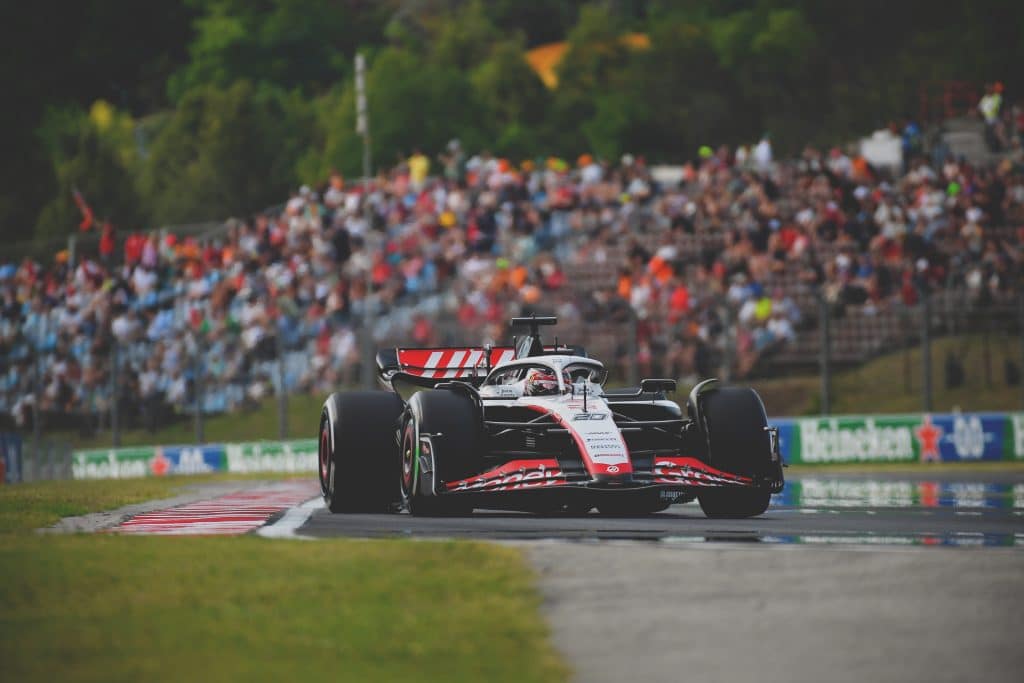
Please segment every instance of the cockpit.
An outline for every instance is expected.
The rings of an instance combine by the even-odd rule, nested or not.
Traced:
[[[581,395],[585,392],[592,396],[603,394],[602,386],[607,378],[607,372],[599,362],[590,359],[549,357],[543,362],[518,362],[494,369],[485,380],[479,390],[482,397],[501,398],[517,398],[523,396],[551,396],[569,394]]]

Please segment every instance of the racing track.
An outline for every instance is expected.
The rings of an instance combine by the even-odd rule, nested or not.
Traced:
[[[855,543],[898,545],[995,545],[1024,547],[1024,472],[977,472],[968,477],[949,471],[935,474],[807,475],[789,478],[786,490],[763,517],[741,520],[708,520],[695,503],[673,506],[663,513],[637,517],[605,517],[594,512],[581,516],[543,516],[521,513],[479,511],[469,516],[453,518],[419,518],[404,514],[378,515],[333,515],[320,508],[297,533],[308,536],[399,537],[451,537],[487,540],[631,540],[668,542]]]
[[[308,537],[334,536],[492,539],[521,545],[537,570],[554,641],[583,683],[627,680],[800,682],[841,681],[1019,681],[1024,661],[1019,635],[1024,631],[1024,488],[1024,469],[1005,473],[791,476],[781,499],[761,518],[746,520],[707,520],[695,504],[675,506],[664,513],[638,518],[609,518],[593,514],[570,518],[482,512],[456,519],[426,519],[400,515],[331,515],[319,508],[297,532]]]

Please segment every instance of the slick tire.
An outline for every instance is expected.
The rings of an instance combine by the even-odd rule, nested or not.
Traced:
[[[473,508],[467,499],[458,494],[443,495],[444,483],[460,480],[479,472],[483,441],[481,417],[475,404],[469,397],[447,390],[425,390],[417,393],[410,399],[404,420],[400,452],[399,491],[402,503],[411,514],[419,516],[453,516],[469,514]],[[423,442],[429,442],[429,452]]]
[[[724,471],[750,477],[766,475],[772,468],[770,436],[766,430],[767,418],[760,397],[752,389],[741,387],[722,387],[709,392],[702,398],[702,411],[709,444],[708,461],[714,467]],[[705,488],[698,495],[699,505],[709,518],[746,518],[763,514],[769,505],[771,493],[767,488],[722,488]]]
[[[325,403],[320,417],[318,459],[319,480],[324,501],[331,513],[370,512],[387,512],[398,500],[392,483],[397,475],[399,453],[396,435],[404,404],[396,393],[381,391],[358,391],[332,394]]]

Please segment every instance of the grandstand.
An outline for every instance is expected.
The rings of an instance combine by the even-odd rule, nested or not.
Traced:
[[[0,264],[2,363],[0,411],[19,427],[30,425],[36,406],[48,426],[75,425],[87,430],[108,425],[115,400],[123,423],[153,427],[194,410],[198,395],[205,414],[241,409],[281,390],[317,392],[360,381],[360,346],[368,302],[372,303],[376,345],[498,342],[507,335],[504,320],[523,313],[554,313],[563,320],[562,338],[584,338],[594,355],[607,359],[618,382],[648,374],[693,378],[714,374],[743,378],[816,364],[821,347],[816,323],[824,313],[832,318],[832,361],[853,364],[920,335],[923,296],[929,296],[932,312],[958,312],[962,326],[997,315],[1010,317],[1020,289],[1024,178],[1019,158],[998,157],[992,165],[974,166],[962,158],[908,158],[907,173],[876,170],[859,154],[807,148],[799,158],[777,162],[751,150],[722,148],[680,168],[681,183],[658,184],[643,159],[599,160],[585,154],[573,163],[554,158],[515,165],[482,153],[468,159],[455,176],[416,178],[404,162],[373,179],[370,193],[335,174],[319,188],[302,187],[280,207],[211,228],[120,233],[103,251],[87,240],[48,259],[11,261]]]

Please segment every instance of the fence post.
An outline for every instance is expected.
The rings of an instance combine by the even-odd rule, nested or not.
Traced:
[[[911,351],[912,343],[910,331],[910,326],[909,312],[905,306],[900,306],[900,312],[901,330],[902,334],[903,364],[904,394],[910,394],[912,391],[912,382]]]
[[[932,377],[930,325],[931,321],[931,306],[930,293],[925,287],[921,291],[922,313],[922,364],[923,380],[922,384],[923,390],[923,412],[932,412]]]
[[[830,315],[829,307],[823,291],[819,289],[820,347],[821,401],[821,413],[828,416],[831,412],[831,366],[830,362],[831,344]]]
[[[639,319],[631,305],[628,309],[629,313],[628,322],[629,328],[626,335],[627,351],[627,367],[628,377],[627,379],[629,386],[636,386],[640,383],[639,372],[638,347]]]
[[[1018,292],[1017,301],[1017,305],[1018,327],[1017,334],[1020,345],[1020,357],[1022,372],[1024,374],[1024,295]],[[1019,384],[1021,389],[1021,405],[1024,409],[1024,377],[1021,377]]]
[[[983,372],[986,388],[991,389],[993,384],[992,371],[991,336],[992,334],[994,311],[984,316],[983,339]]]
[[[366,389],[373,389],[375,385],[376,351],[373,333],[373,315],[371,309],[372,305],[371,296],[370,278],[367,277],[367,292],[364,298],[364,313],[362,317],[361,334],[361,341],[360,345],[362,357],[361,370],[361,385]]]
[[[120,424],[120,410],[119,401],[120,397],[119,358],[119,347],[117,339],[113,337],[111,347],[111,365],[110,380],[111,388],[110,392],[111,396],[110,413],[112,440],[112,446],[115,448],[120,447],[121,443]]]
[[[34,391],[33,410],[32,455],[33,459],[37,458],[41,444],[41,419],[42,379],[41,352],[41,342],[36,345],[33,357]]]
[[[736,357],[736,341],[737,333],[736,322],[733,317],[733,312],[727,300],[722,307],[723,312],[723,326],[725,342],[724,357],[722,371],[723,379],[726,383],[730,383],[733,379],[732,372],[734,361]]]
[[[193,368],[194,412],[194,435],[196,444],[201,444],[205,441],[203,408],[204,396],[204,367],[202,355],[203,351],[201,334],[197,333],[195,337]]]
[[[285,363],[284,359],[285,351],[280,325],[278,328],[275,339],[277,356],[278,422],[278,439],[283,440],[287,439],[288,427],[288,421],[287,412],[288,400],[285,383]]]

